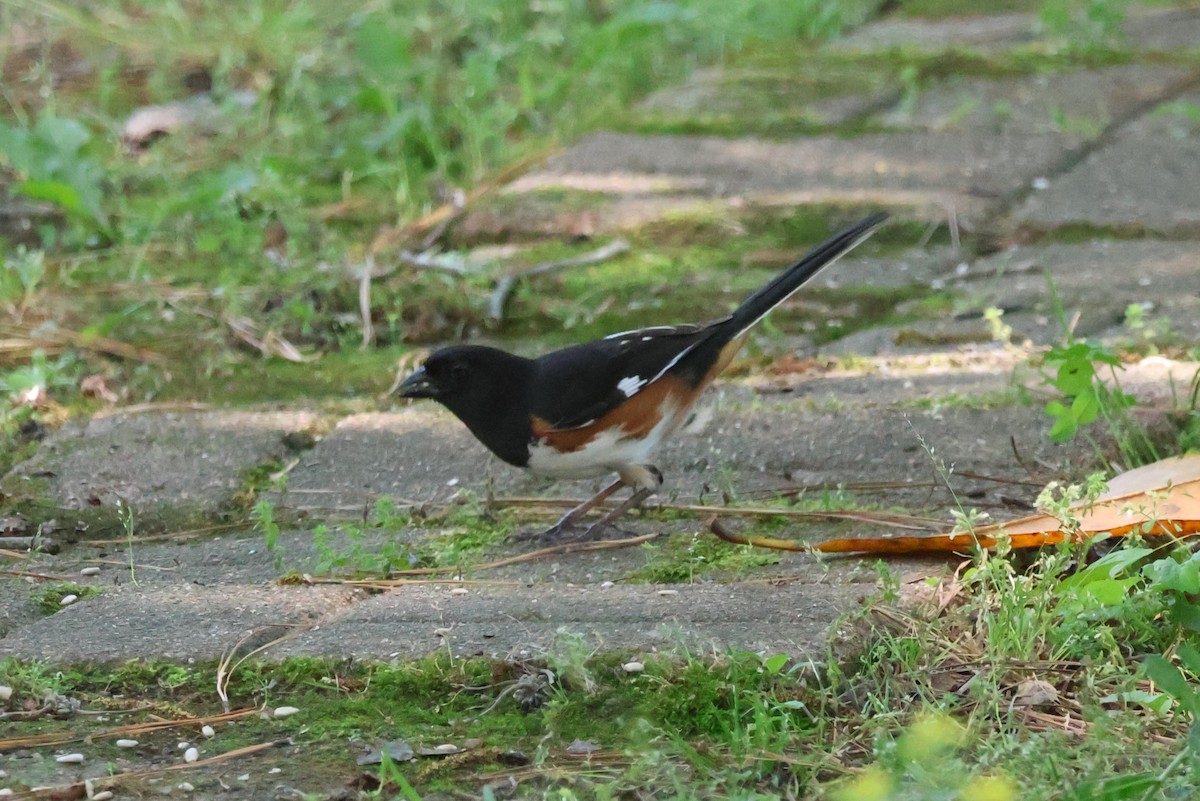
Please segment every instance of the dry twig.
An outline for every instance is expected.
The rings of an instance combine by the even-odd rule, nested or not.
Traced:
[[[488,306],[488,316],[493,320],[498,322],[502,320],[505,306],[510,295],[519,280],[570,267],[585,266],[602,262],[627,251],[630,247],[629,243],[623,240],[615,240],[600,248],[577,256],[542,263],[530,268],[503,276],[498,281],[489,299]]]

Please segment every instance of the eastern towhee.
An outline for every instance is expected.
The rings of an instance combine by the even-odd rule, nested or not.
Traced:
[[[396,388],[402,398],[431,398],[443,404],[469,428],[474,436],[505,462],[553,478],[584,479],[615,473],[619,478],[591,499],[571,510],[544,534],[551,537],[567,532],[590,510],[625,485],[633,489],[633,495],[586,530],[585,537],[643,501],[660,487],[663,474],[647,462],[661,441],[680,427],[703,391],[730,362],[747,337],[750,328],[825,267],[862,242],[886,220],[886,213],[878,213],[831,237],[748,298],[731,315],[711,323],[651,327],[613,334],[594,342],[572,346],[530,360],[490,347],[467,345],[446,347],[435,352]]]

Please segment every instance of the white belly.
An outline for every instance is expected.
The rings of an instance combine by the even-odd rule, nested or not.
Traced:
[[[610,429],[603,432],[579,450],[565,453],[557,451],[541,442],[531,445],[527,468],[537,474],[560,479],[578,479],[593,478],[620,471],[624,466],[648,464],[650,458],[662,440],[674,427],[675,414],[668,412],[644,439],[623,438],[620,429]]]

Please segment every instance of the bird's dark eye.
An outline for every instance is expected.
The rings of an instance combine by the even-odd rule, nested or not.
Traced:
[[[450,378],[455,381],[460,381],[466,377],[469,371],[468,364],[461,362],[454,362],[450,368]]]

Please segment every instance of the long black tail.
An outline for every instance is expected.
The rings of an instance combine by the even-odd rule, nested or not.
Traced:
[[[831,237],[752,295],[737,308],[730,317],[732,336],[736,336],[759,321],[775,307],[786,300],[825,267],[831,264],[870,236],[888,217],[887,213],[880,212]]]

